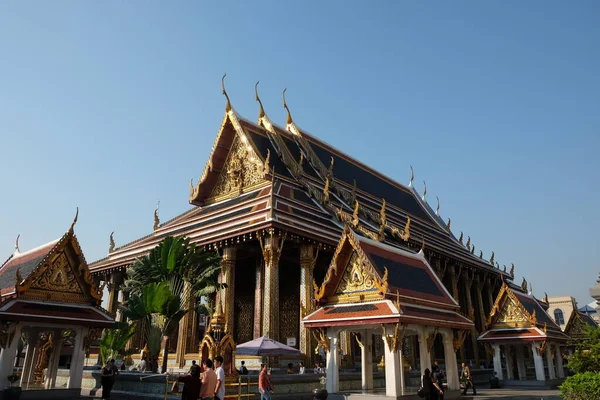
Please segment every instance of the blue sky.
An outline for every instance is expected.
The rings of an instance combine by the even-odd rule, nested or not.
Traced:
[[[599,212],[600,90],[600,4],[596,1],[422,2],[394,1],[362,2],[284,2],[120,1],[90,2],[64,0],[49,2],[4,2],[0,15],[0,116],[2,201],[0,205],[0,254],[9,255],[20,232],[22,251],[59,237],[69,226],[77,206],[81,207],[77,232],[89,263],[106,255],[110,231],[114,231],[118,246],[151,232],[156,201],[163,221],[188,209],[189,180],[199,178],[223,116],[224,100],[220,93],[220,76],[227,71],[227,86],[234,108],[249,119],[256,119],[258,108],[253,96],[253,84],[260,79],[261,98],[271,119],[282,124],[286,117],[281,105],[281,91],[287,87],[287,100],[297,125],[404,184],[410,177],[409,164],[415,168],[417,189],[427,180],[429,202],[440,196],[442,217],[451,217],[454,232],[464,231],[488,259],[493,249],[500,264],[516,263],[517,283],[525,276],[533,285],[535,295],[574,295],[581,305],[591,301],[588,292],[600,272],[598,237]]]

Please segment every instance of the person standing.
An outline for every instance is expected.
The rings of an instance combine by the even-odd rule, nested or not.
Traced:
[[[245,365],[245,361],[241,361],[241,365],[239,371],[240,374],[243,375],[248,375],[248,370],[246,366]]]
[[[216,369],[217,381],[215,390],[214,395],[217,400],[224,400],[225,394],[225,374],[224,370],[222,366],[223,362],[223,357],[218,355],[215,359],[215,365]]]
[[[213,362],[209,359],[202,362],[204,371],[201,375],[202,379],[202,383],[199,398],[202,400],[213,400],[214,395],[216,387],[217,380],[217,376],[213,368]]]
[[[300,362],[299,365],[299,374],[305,374],[305,367],[303,362]]]
[[[199,377],[200,376],[201,370],[200,366],[196,364],[196,361],[192,361],[192,364],[190,368],[189,373],[190,375]]]
[[[102,370],[101,380],[102,392],[102,399],[110,399],[112,387],[114,383],[114,374],[113,367],[111,361],[108,361],[106,365]]]
[[[437,400],[439,395],[443,395],[443,391],[434,380],[431,375],[431,371],[427,368],[424,372],[424,374],[422,377],[422,385],[424,397],[427,400]]]
[[[470,369],[463,361],[462,365],[461,380],[465,381],[465,386],[464,388],[463,395],[466,395],[467,393],[468,388],[471,387],[473,391],[473,395],[476,395],[476,388],[472,379],[471,372],[470,374]]]
[[[267,368],[266,364],[261,364],[261,371],[259,375],[258,385],[259,387],[259,391],[261,395],[261,400],[271,400],[271,394],[273,391],[267,372]]]

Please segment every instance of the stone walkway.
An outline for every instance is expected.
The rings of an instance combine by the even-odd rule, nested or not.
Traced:
[[[559,394],[559,390],[528,389],[515,388],[503,389],[486,389],[478,390],[477,396],[473,396],[469,395],[461,397],[461,399],[486,400],[494,400],[498,399],[507,400],[561,400]],[[469,394],[472,392],[469,389]]]

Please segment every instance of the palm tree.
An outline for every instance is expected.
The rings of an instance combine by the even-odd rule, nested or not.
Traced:
[[[126,346],[129,341],[135,334],[135,324],[130,324],[128,328],[122,329],[111,329],[113,330],[105,329],[100,344],[100,353],[103,365],[110,359],[124,358],[138,351],[134,348],[126,349]]]
[[[125,283],[125,290],[130,293],[129,301],[122,307],[125,316],[133,320],[141,322],[143,335],[150,348],[151,337],[156,337],[156,328],[160,329],[163,339],[163,359],[162,372],[166,372],[168,353],[168,339],[184,315],[194,307],[196,298],[213,294],[224,285],[218,284],[218,274],[220,270],[220,256],[215,252],[208,252],[194,244],[189,243],[189,238],[166,237],[147,255],[136,260],[128,271],[128,279]]]

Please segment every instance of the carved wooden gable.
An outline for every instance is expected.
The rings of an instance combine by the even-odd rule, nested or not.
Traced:
[[[345,268],[344,273],[341,278],[336,291],[336,295],[351,294],[359,292],[368,292],[377,290],[375,283],[376,276],[374,276],[374,271],[366,266],[364,264],[356,252],[354,252],[350,258]]]
[[[24,279],[20,278],[21,283],[17,285],[18,298],[73,303],[100,303],[102,293],[94,285],[80,248],[73,235],[70,231],[61,239],[44,260],[42,260],[32,273]]]
[[[500,325],[504,327],[519,327],[530,324],[531,317],[519,302],[507,294],[504,299],[503,304],[499,311],[494,325]]]
[[[223,169],[221,170],[211,194],[210,198],[218,198],[241,194],[246,190],[251,189],[265,182],[265,176],[268,172],[268,160],[264,165],[251,146],[240,139],[239,135],[235,135],[233,143],[226,160]]]

